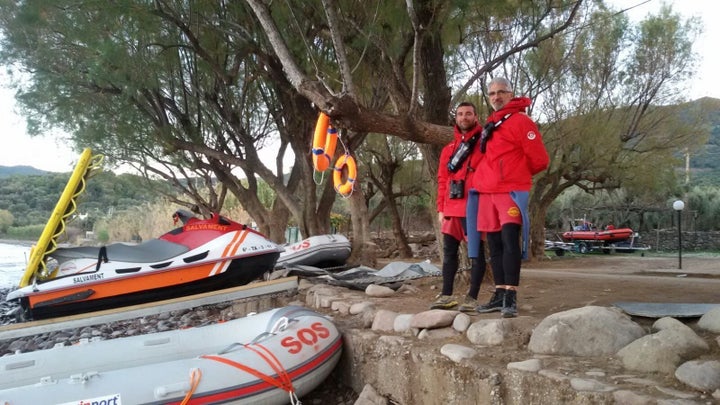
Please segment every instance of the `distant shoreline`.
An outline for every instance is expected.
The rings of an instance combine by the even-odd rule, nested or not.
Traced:
[[[27,240],[7,239],[0,239],[0,243],[7,244],[17,245],[26,246],[31,246],[35,244],[37,242],[34,240]]]

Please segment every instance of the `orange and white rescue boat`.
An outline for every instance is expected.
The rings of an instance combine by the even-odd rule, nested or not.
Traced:
[[[175,219],[183,219],[183,225],[157,238],[135,245],[117,243],[99,247],[59,247],[48,253],[44,261],[45,272],[34,272],[30,277],[30,283],[8,293],[7,300],[18,300],[23,311],[22,318],[29,319],[47,318],[154,301],[246,284],[273,270],[282,248],[251,228],[216,214],[208,219],[199,219],[180,209],[175,215]]]

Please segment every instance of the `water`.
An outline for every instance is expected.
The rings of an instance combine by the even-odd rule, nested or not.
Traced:
[[[17,287],[18,284],[26,267],[27,260],[29,259],[31,244],[19,242],[18,243],[0,242],[0,289],[4,289]]]

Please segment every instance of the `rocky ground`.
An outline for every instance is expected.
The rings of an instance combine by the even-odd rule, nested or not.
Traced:
[[[685,256],[679,270],[677,257],[643,257],[636,253],[629,255],[570,255],[562,257],[551,256],[541,262],[525,264],[519,298],[520,317],[511,320],[515,334],[490,350],[477,345],[484,367],[494,367],[500,372],[507,370],[508,364],[532,357],[527,348],[533,329],[546,317],[559,312],[589,306],[609,307],[617,301],[720,303],[720,269],[716,258]],[[50,347],[57,343],[71,343],[82,337],[100,336],[110,338],[197,325],[230,317],[229,306],[220,306],[184,311],[120,323],[21,339],[11,342],[0,342],[0,355],[20,351],[34,350]],[[400,314],[416,314],[427,310],[429,304],[438,293],[441,282],[439,276],[407,282],[403,292],[388,298],[369,297],[376,310],[385,310]],[[354,404],[363,387],[347,375],[347,369],[353,366],[360,368],[381,367],[373,357],[368,355],[366,362],[358,361],[355,365],[341,364],[344,370],[340,370],[308,397],[303,399],[303,403],[316,404]],[[372,330],[372,320],[343,312],[335,308],[318,305],[316,309],[332,316],[349,341],[358,349],[361,345],[355,341],[365,336],[363,330]],[[416,337],[382,331],[383,336],[392,336],[419,347],[424,351],[439,354],[441,348],[449,342],[474,347],[467,340],[453,336],[419,342]],[[588,370],[619,373],[617,359],[592,357],[587,365]],[[462,272],[457,279],[455,294],[460,298],[467,288],[467,274]],[[692,399],[676,399],[684,403],[711,403],[716,399],[700,393]],[[499,318],[497,314],[471,315],[470,322]],[[635,317],[632,320],[648,330],[655,320]],[[385,401],[397,400],[384,386],[377,390]],[[480,301],[488,300],[492,290],[491,285],[483,285]],[[713,343],[709,357],[720,358],[719,344]],[[287,302],[295,301],[306,302],[307,298],[302,291],[297,297],[287,297]],[[683,319],[684,323],[694,328],[698,319]],[[362,300],[362,293],[353,292],[353,301]],[[453,367],[449,360],[443,367]]]
[[[370,320],[357,316],[344,316],[342,300],[351,303],[361,299],[342,293],[338,297],[325,299],[332,302],[329,313],[335,315],[337,323],[345,329],[351,348],[365,344],[363,355],[353,357],[351,367],[356,374],[364,371],[363,380],[376,385],[377,391],[391,399],[401,398],[400,403],[554,403],[549,398],[564,398],[562,402],[590,403],[693,404],[716,403],[720,392],[697,390],[679,382],[670,372],[624,370],[623,359],[613,355],[556,357],[540,355],[528,349],[531,337],[540,322],[552,315],[584,307],[611,308],[613,303],[621,301],[685,303],[719,303],[720,269],[716,257],[685,256],[679,270],[677,257],[670,256],[658,257],[613,254],[555,257],[536,263],[525,265],[519,294],[520,316],[509,321],[508,331],[499,344],[480,340],[470,341],[470,332],[454,333],[458,316],[451,327],[432,329],[438,333],[419,334],[407,340],[407,332],[392,332],[393,324],[382,326],[377,317]],[[482,392],[484,388],[471,385],[488,374],[500,375],[500,380],[520,379],[519,384],[536,395],[535,400],[528,400],[533,394],[525,393],[521,401],[513,402],[507,386],[499,383],[499,389],[492,388],[487,392],[505,391],[504,397],[466,400],[439,396],[431,399],[440,402],[424,401],[412,393],[404,392],[405,385],[425,384],[426,396],[431,396],[431,385],[451,373],[454,382]],[[371,299],[377,311],[391,311],[386,316],[397,321],[397,314],[418,314],[428,309],[428,305],[438,293],[441,283],[439,277],[415,280],[406,284],[402,292],[389,297]],[[703,351],[702,359],[716,361],[720,359],[719,334],[698,328],[698,318],[687,318],[678,323],[697,331],[690,339],[701,338],[708,349]],[[477,350],[470,363],[463,361],[443,372],[443,365],[452,354],[438,357],[448,343]],[[515,363],[523,364],[529,359],[545,363],[549,369],[519,377],[507,370]],[[656,340],[656,319],[632,316],[632,322],[642,328],[651,340]],[[413,373],[403,381],[385,382],[394,378],[390,375],[369,370],[391,368],[399,365],[399,371]],[[499,326],[489,322],[498,319],[498,314],[471,314],[467,323]],[[467,289],[467,276],[463,273],[458,279],[455,293],[459,298]],[[597,388],[576,389],[567,383],[571,378],[579,384],[589,384]],[[620,399],[594,391],[597,389],[617,390]],[[356,379],[347,374],[344,381],[351,381],[356,392],[363,388]],[[491,286],[484,285],[480,301],[488,299],[492,291]],[[438,384],[435,394],[443,390],[453,392],[453,385]],[[632,390],[619,390],[625,380],[631,380]],[[393,364],[386,363],[383,357],[404,357]],[[561,392],[546,393],[547,387],[569,388]],[[670,344],[662,342],[672,348],[686,344],[680,339]],[[435,371],[423,370],[423,364],[434,363]],[[591,335],[586,337],[589,344],[600,339]],[[583,379],[593,375],[604,376],[587,382]],[[437,374],[429,381],[422,373]],[[393,346],[401,346],[403,350],[393,352]],[[682,359],[695,358],[691,355],[681,354]],[[404,361],[408,355],[414,360]],[[601,320],[590,319],[591,324]]]

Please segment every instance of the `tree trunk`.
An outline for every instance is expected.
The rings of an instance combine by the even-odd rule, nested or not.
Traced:
[[[283,204],[278,201],[276,201],[268,217],[268,224],[269,232],[266,236],[272,241],[281,244],[286,242],[285,234],[290,216],[290,211]]]
[[[396,201],[393,200],[387,207],[390,213],[392,225],[396,246],[398,250],[400,258],[412,258],[412,251],[409,246],[408,240],[403,228]]]
[[[437,173],[441,148],[433,145],[420,145],[420,149],[425,157],[427,164],[426,169],[428,173],[428,177],[436,187],[432,187],[430,209],[432,213],[437,213],[437,208],[435,203],[437,195]],[[443,256],[443,249],[442,242],[441,225],[438,219],[438,214],[431,215],[432,219],[433,229],[436,236],[438,252],[437,253],[442,262]]]
[[[348,259],[348,263],[367,266],[373,268],[377,265],[377,247],[371,242],[368,210],[361,187],[357,187],[349,198],[351,215],[352,233],[352,256]]]

